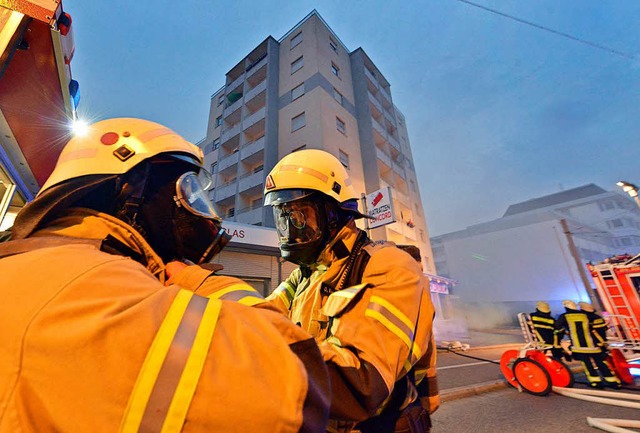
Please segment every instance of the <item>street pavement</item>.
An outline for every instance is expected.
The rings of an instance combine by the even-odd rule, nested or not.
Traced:
[[[437,369],[442,405],[432,417],[434,425],[432,432],[462,433],[467,432],[554,432],[595,432],[600,431],[587,425],[586,416],[640,420],[640,410],[582,401],[552,393],[544,398],[518,391],[506,382],[497,363],[505,350],[520,348],[524,343],[519,330],[498,330],[498,332],[476,333],[475,344],[473,339],[469,340],[470,349],[463,351],[453,351],[439,350]],[[574,372],[577,388],[586,388],[586,380],[579,363],[568,364]],[[622,390],[637,395],[638,391]]]

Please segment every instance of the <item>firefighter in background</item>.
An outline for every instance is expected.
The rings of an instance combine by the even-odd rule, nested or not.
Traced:
[[[621,387],[621,382],[612,372],[605,362],[607,354],[602,345],[599,345],[598,332],[595,331],[591,321],[586,312],[578,310],[578,306],[572,301],[566,299],[563,303],[566,312],[559,316],[556,322],[556,332],[559,340],[568,333],[571,343],[571,349],[573,358],[579,360],[582,364],[585,370],[585,374],[592,388],[602,388],[604,379],[604,385],[617,389]]]
[[[34,201],[28,204],[16,218],[11,241],[0,244],[0,285],[5,302],[0,303],[0,406],[0,432],[85,431],[216,432],[323,432],[328,415],[330,397],[327,371],[314,339],[287,319],[248,285],[232,277],[218,276],[198,264],[206,263],[225,246],[228,238],[205,192],[202,150],[162,125],[140,119],[113,119],[95,123],[86,137],[74,137],[65,147],[54,170]]]
[[[536,305],[536,311],[530,314],[532,330],[537,340],[552,349],[551,350],[553,358],[561,359],[565,354],[560,345],[557,334],[555,332],[555,320],[551,315],[549,304],[543,301],[539,301]]]
[[[361,432],[430,431],[430,414],[440,405],[435,374],[436,353],[432,331],[434,311],[430,297],[428,281],[413,258],[389,242],[372,242],[363,230],[356,228],[355,220],[366,216],[358,212],[358,198],[345,169],[338,159],[325,151],[309,149],[291,153],[278,162],[267,178],[265,184],[265,205],[272,206],[282,257],[300,266],[267,298],[278,305],[296,323],[315,337],[329,369],[332,391],[330,431],[349,432],[358,421]]]
[[[600,314],[596,313],[592,304],[585,302],[579,302],[580,311],[586,314],[589,321],[593,336],[595,337],[596,345],[601,349],[604,359],[602,361],[611,372],[614,371],[607,360],[609,353],[607,339],[607,334],[608,326],[604,318]],[[615,377],[616,380],[612,382],[603,375],[605,382],[609,383],[611,387],[618,389],[621,388],[621,381],[613,373],[611,376]]]

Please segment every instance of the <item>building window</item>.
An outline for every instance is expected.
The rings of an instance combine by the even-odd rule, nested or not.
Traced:
[[[343,97],[342,95],[337,89],[333,88],[333,95],[335,100],[341,105],[342,105],[343,101]]]
[[[348,154],[341,150],[339,150],[339,159],[342,164],[345,168],[349,168],[349,158]]]
[[[617,218],[619,219],[614,219],[607,222],[607,224],[611,229],[616,228],[623,227],[624,225],[622,219]]]
[[[331,66],[331,70],[334,75],[338,77],[340,76],[340,68],[332,62]]]
[[[223,104],[224,100],[224,95],[222,95],[218,97],[218,100],[217,105],[219,106]]]
[[[304,63],[303,56],[301,56],[295,60],[291,63],[291,74],[293,74],[304,66]]]
[[[416,185],[414,181],[412,180],[410,180],[410,184],[412,191],[417,192]]]
[[[291,40],[291,49],[292,49],[301,43],[303,39],[302,38],[302,32],[298,32]]]
[[[228,208],[226,213],[226,217],[234,217],[235,213],[235,207],[231,207],[229,208]]]
[[[214,140],[213,145],[213,150],[217,150],[220,146],[220,143],[221,141],[219,137],[218,139]]]
[[[254,174],[259,172],[263,170],[264,166],[265,165],[261,164],[253,168],[253,172]]]
[[[336,117],[336,127],[339,132],[346,135],[346,127],[345,122],[340,119],[341,118]]]
[[[222,116],[220,116],[216,118],[216,128],[222,125]]]
[[[337,44],[331,39],[330,38],[329,43],[330,47],[333,51],[337,53]]]
[[[217,167],[217,162],[213,162],[211,165],[210,173],[212,174],[215,173],[216,165]]]
[[[425,237],[424,232],[421,228],[419,231],[420,233],[421,241],[424,242],[425,242]]]
[[[304,112],[292,118],[291,124],[291,128],[292,132],[293,132],[305,126],[305,114]]]
[[[292,101],[304,95],[305,91],[304,87],[304,83],[301,84],[292,89],[291,94],[291,99]]]
[[[306,144],[301,146],[300,146],[292,150],[291,153],[298,151],[303,150],[306,148]]]
[[[598,203],[600,210],[602,211],[614,209],[614,205],[613,201],[609,200],[605,200],[607,201],[602,201]]]

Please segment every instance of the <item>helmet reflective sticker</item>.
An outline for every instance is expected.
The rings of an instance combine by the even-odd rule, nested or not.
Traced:
[[[221,221],[213,205],[207,196],[206,190],[202,185],[196,172],[187,172],[178,179],[176,185],[177,197],[180,204],[192,213],[204,217]],[[205,170],[200,171],[205,173]]]

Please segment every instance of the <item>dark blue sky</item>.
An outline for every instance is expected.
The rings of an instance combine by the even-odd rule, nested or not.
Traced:
[[[640,2],[624,0],[539,0],[535,2],[478,0],[473,2],[538,25],[624,54],[616,54],[455,0],[397,1],[187,1],[65,1],[64,7],[73,16],[76,50],[72,65],[73,77],[80,82],[82,97],[79,113],[91,119],[124,116],[142,117],[164,123],[195,143],[205,136],[210,95],[224,84],[224,74],[269,34],[278,39],[315,7],[351,51],[362,46],[391,84],[393,100],[406,117],[430,234],[437,235],[502,216],[507,205],[593,182],[612,191],[620,178],[640,184]]]

